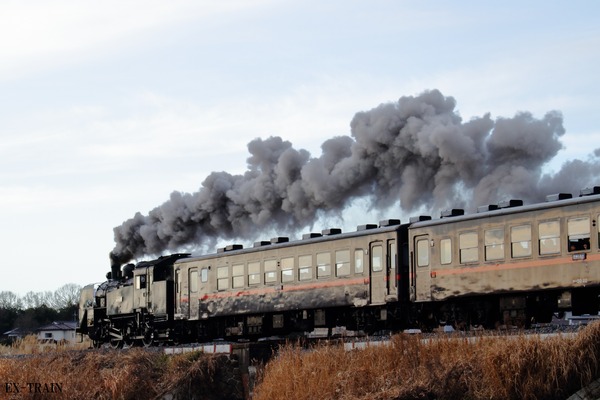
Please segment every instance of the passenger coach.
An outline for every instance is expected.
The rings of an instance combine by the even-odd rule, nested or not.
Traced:
[[[480,208],[477,214],[463,216],[460,210],[449,212],[441,219],[416,223],[409,227],[409,236],[414,255],[411,271],[411,302],[428,305],[444,322],[459,323],[524,325],[533,322],[549,321],[557,311],[572,310],[574,314],[598,314],[598,299],[600,280],[599,229],[600,205],[598,196],[587,196],[600,193],[597,187],[589,191],[582,191],[582,197],[574,198],[569,194],[548,196],[546,203],[523,206],[521,201],[510,201]]]
[[[398,276],[408,271],[408,265],[398,266],[399,243],[406,243],[406,228],[397,220],[384,220],[378,225],[362,225],[354,232],[342,234],[339,229],[329,229],[319,233],[306,234],[301,241],[290,242],[284,237],[278,237],[266,242],[256,242],[253,248],[244,249],[239,245],[233,245],[219,250],[216,254],[179,260],[175,265],[176,295],[176,319],[197,321],[199,337],[265,335],[312,331],[316,327],[346,326],[351,329],[373,329],[380,325],[388,326],[388,313],[397,314],[399,298],[408,299],[407,282],[404,289],[399,285]],[[393,315],[396,321],[399,315]]]

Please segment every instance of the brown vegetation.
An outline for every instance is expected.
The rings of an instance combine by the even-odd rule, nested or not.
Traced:
[[[231,382],[233,371],[237,372],[227,356],[192,353],[170,356],[165,355],[162,351],[134,348],[123,351],[111,350],[61,351],[67,348],[56,351],[32,352],[24,348],[28,355],[0,357],[0,398],[13,398],[17,399],[32,398],[97,399],[162,399],[166,394],[176,399],[242,399],[241,382]]]
[[[397,335],[386,345],[369,347],[363,350],[346,351],[335,345],[324,345],[309,351],[299,346],[286,346],[260,372],[261,380],[255,388],[254,400],[298,399],[387,400],[420,399],[564,399],[600,376],[600,324],[594,324],[575,335],[549,338],[517,336],[467,338],[455,336],[426,340],[419,336]],[[243,397],[237,364],[226,356],[195,353],[167,356],[161,351],[135,348],[124,351],[102,350],[73,350],[65,345],[34,349],[34,341],[28,338],[16,345],[10,355],[0,358],[1,398],[48,398],[46,391],[54,389],[53,398],[86,399],[160,399],[167,394],[177,399],[239,399]],[[20,392],[15,395],[13,383],[20,387]],[[10,386],[12,394],[6,392]]]
[[[585,329],[575,336],[563,336],[550,338],[515,336],[470,339],[453,336],[425,342],[418,336],[397,335],[393,337],[389,345],[372,347],[363,350],[345,351],[339,347],[325,346],[315,351],[307,351],[295,346],[284,347],[277,358],[266,365],[262,381],[256,390],[255,400],[343,399],[348,400],[377,399],[381,400],[426,399],[563,399],[599,377],[600,349],[600,325],[596,324]]]

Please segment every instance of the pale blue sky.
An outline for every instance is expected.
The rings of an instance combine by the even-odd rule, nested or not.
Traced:
[[[349,134],[349,124],[355,113],[429,89],[438,89],[445,95],[454,97],[463,120],[489,113],[495,118],[530,110],[537,118],[554,109],[562,112],[567,133],[562,139],[565,148],[549,169],[573,158],[586,159],[600,144],[600,75],[600,3],[593,1],[500,2],[496,6],[478,2],[344,1],[116,1],[90,2],[64,1],[0,2],[0,209],[2,224],[0,235],[4,265],[0,289],[18,292],[53,290],[68,282],[83,284],[102,280],[109,267],[108,253],[114,248],[113,229],[138,211],[145,213],[167,200],[171,191],[195,192],[211,170],[241,173],[246,169],[247,143],[254,138],[278,135],[318,157],[321,143],[332,136]],[[344,218],[349,227],[373,221],[350,218]]]

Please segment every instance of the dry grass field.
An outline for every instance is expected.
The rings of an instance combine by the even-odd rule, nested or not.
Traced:
[[[167,394],[179,399],[205,399],[242,398],[241,387],[232,387],[227,380],[224,371],[231,371],[228,365],[228,357],[221,355],[211,355],[196,353],[168,356],[161,351],[133,348],[123,351],[105,349],[99,350],[80,350],[67,345],[55,346],[39,345],[34,337],[15,343],[10,349],[2,348],[0,354],[4,355],[0,360],[0,399],[146,399],[161,399]]]
[[[253,400],[339,399],[343,400],[464,399],[564,399],[600,376],[600,323],[583,328],[577,335],[546,338],[532,336],[482,337],[472,340],[455,336],[442,336],[437,340],[425,341],[419,336],[395,335],[387,346],[372,346],[362,350],[345,351],[338,346],[321,346],[308,350],[299,346],[287,345],[269,362],[260,369]],[[242,397],[239,386],[231,383],[231,369],[226,356],[190,353],[168,357],[160,351],[135,348],[124,351],[104,350],[79,350],[64,346],[39,346],[28,338],[8,349],[2,348],[0,362],[0,398],[130,399],[162,399],[167,393],[179,399],[229,399]]]
[[[393,337],[389,346],[370,347],[363,350],[345,351],[337,347],[326,346],[310,352],[291,346],[285,348],[264,368],[262,381],[256,390],[255,400],[287,400],[332,399],[355,400],[456,399],[564,399],[600,376],[600,325],[596,324],[584,329],[574,336],[563,336],[546,339],[528,336],[484,337],[472,340],[455,336],[444,337],[426,343],[418,336],[397,335]]]

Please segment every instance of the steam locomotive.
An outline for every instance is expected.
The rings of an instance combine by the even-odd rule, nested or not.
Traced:
[[[461,209],[446,210],[438,220],[422,215],[404,223],[392,219],[359,226],[356,231],[344,233],[334,228],[304,235],[301,240],[290,241],[286,236],[258,242],[250,249],[236,244],[220,249],[214,254],[196,256],[180,253],[111,269],[106,282],[85,286],[81,293],[77,331],[90,337],[96,345],[110,345],[197,342],[218,338],[249,339],[290,334],[340,326],[367,333],[412,328],[431,330],[443,325],[453,325],[456,329],[491,328],[507,325],[524,327],[534,322],[548,322],[556,315],[570,310],[574,315],[599,313],[600,285],[600,186],[582,190],[578,198],[566,193],[548,196],[545,203],[525,205],[517,199],[478,208],[477,213],[465,215]]]

